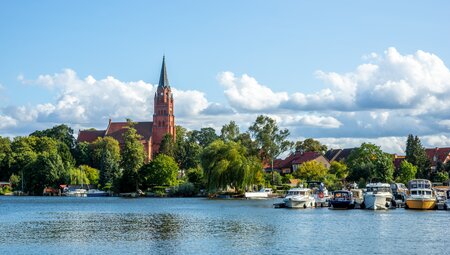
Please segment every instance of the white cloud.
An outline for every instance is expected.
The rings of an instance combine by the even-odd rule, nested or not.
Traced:
[[[269,88],[258,83],[255,78],[251,77],[246,74],[242,75],[240,78],[235,76],[232,72],[223,72],[218,75],[218,79],[221,85],[225,86],[225,95],[231,106],[237,109],[252,111],[260,111],[269,109],[273,109],[279,106],[281,102],[287,101],[288,97],[286,92],[275,93]]]
[[[0,115],[0,129],[10,128],[11,127],[15,127],[17,124],[17,120],[16,120],[9,116]]]

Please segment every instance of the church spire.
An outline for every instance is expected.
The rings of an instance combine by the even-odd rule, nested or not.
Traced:
[[[163,60],[161,70],[161,72],[160,76],[159,83],[158,87],[170,87],[167,75],[165,61],[165,56],[163,56]]]

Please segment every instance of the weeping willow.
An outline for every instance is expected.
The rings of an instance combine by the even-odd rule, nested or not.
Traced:
[[[245,189],[245,187],[257,184],[261,176],[262,166],[261,162],[255,157],[248,157],[245,148],[238,143],[232,142],[225,142],[221,140],[217,140],[205,148],[201,156],[201,163],[206,175],[207,184],[207,188],[210,193],[212,193],[230,188],[239,192]]]

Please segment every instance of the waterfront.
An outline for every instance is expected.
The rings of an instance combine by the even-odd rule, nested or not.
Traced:
[[[445,254],[448,248],[447,237],[450,233],[448,226],[450,211],[417,211],[398,209],[386,211],[310,209],[303,210],[273,209],[272,205],[276,200],[210,200],[202,198],[174,198],[148,199],[42,197],[0,197],[0,248],[3,254],[131,254],[289,254],[393,254]]]

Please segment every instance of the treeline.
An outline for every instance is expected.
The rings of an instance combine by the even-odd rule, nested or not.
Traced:
[[[151,162],[145,162],[144,149],[139,136],[133,126],[133,122],[129,121],[127,130],[123,135],[124,144],[120,146],[118,141],[110,137],[99,138],[93,143],[77,143],[71,128],[65,125],[59,125],[43,131],[36,131],[26,137],[15,137],[12,141],[8,138],[0,137],[0,180],[9,180],[15,190],[22,190],[31,194],[41,195],[44,187],[58,188],[60,184],[93,184],[104,190],[115,192],[134,192],[140,190],[163,194],[169,186],[175,195],[195,195],[202,189],[212,193],[229,190],[240,192],[253,187],[270,186],[287,188],[290,179],[296,178],[302,181],[321,181],[333,189],[342,188],[347,182],[356,182],[363,186],[369,181],[374,179],[386,182],[397,181],[405,183],[411,179],[418,177],[439,181],[447,180],[450,166],[438,163],[434,172],[430,171],[430,163],[418,137],[409,135],[406,146],[406,158],[398,169],[395,169],[393,155],[383,152],[380,147],[369,143],[364,143],[358,148],[343,162],[332,162],[329,169],[316,161],[305,162],[291,174],[281,175],[276,171],[264,172],[263,165],[273,168],[273,161],[284,153],[290,151],[312,151],[325,154],[327,147],[316,140],[310,138],[303,141],[292,142],[288,140],[289,130],[279,128],[275,120],[267,116],[260,115],[246,132],[242,132],[233,120],[223,126],[219,136],[212,127],[189,131],[180,126],[176,127],[176,141],[168,134],[164,137],[160,147],[160,153]]]

